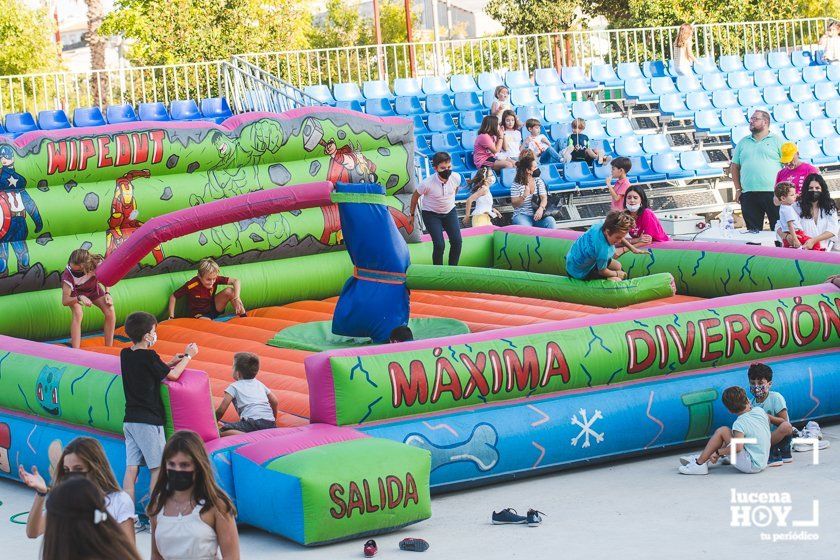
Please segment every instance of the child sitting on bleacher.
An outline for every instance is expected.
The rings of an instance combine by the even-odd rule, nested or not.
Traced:
[[[507,110],[502,113],[503,145],[503,149],[498,156],[513,160],[517,160],[521,149],[522,139],[521,129],[522,125],[519,121],[516,114],[513,110]]]
[[[504,112],[513,108],[509,101],[510,91],[505,85],[496,86],[494,93],[495,100],[492,104],[490,114],[498,119],[501,117]]]
[[[474,226],[491,225],[491,221],[493,217],[501,217],[499,211],[493,208],[493,197],[490,191],[491,186],[496,182],[494,173],[488,167],[483,167],[476,172],[472,179],[466,180],[471,189],[471,194],[466,201],[465,212],[463,223],[465,227]],[[473,203],[475,203],[474,211],[471,212]]]
[[[514,166],[514,162],[503,157],[498,157],[503,148],[504,138],[504,132],[497,117],[488,114],[483,120],[474,144],[473,159],[476,168],[488,167],[496,171]]]
[[[572,123],[572,132],[567,141],[567,149],[571,148],[571,161],[584,161],[591,165],[595,160],[601,165],[610,159],[602,150],[590,148],[590,138],[582,132],[586,129],[586,121],[581,118],[576,118]]]
[[[529,133],[525,141],[525,148],[532,151],[541,164],[554,163],[563,163],[562,157],[552,145],[548,138],[541,132],[541,124],[539,120],[535,118],[531,118],[526,121],[525,126]]]

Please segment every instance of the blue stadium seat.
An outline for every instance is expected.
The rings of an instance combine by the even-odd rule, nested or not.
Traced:
[[[366,105],[366,112],[371,115],[383,117],[392,116],[396,115],[390,100],[384,97],[382,98],[368,98]]]
[[[545,105],[556,103],[564,102],[565,100],[562,87],[559,85],[541,85],[538,89],[538,97],[540,102]]]
[[[494,72],[481,72],[478,77],[478,86],[481,91],[493,91],[497,87],[504,84],[504,83],[500,75]]]
[[[739,107],[731,107],[721,111],[721,122],[726,129],[730,129],[741,125],[748,124],[748,122],[745,116],[743,109]]]
[[[170,102],[170,113],[172,117],[172,120],[181,121],[201,120],[201,115],[198,107],[194,100],[190,99],[186,100],[174,100]]]
[[[454,95],[454,106],[459,111],[481,111],[485,109],[476,92],[471,91],[469,92],[459,92]]]
[[[776,70],[780,70],[792,67],[791,58],[787,52],[780,52],[771,52],[767,54],[767,63],[769,67]]]
[[[566,141],[571,134],[571,123],[556,123],[551,125],[548,132],[551,139],[555,141]]]
[[[725,73],[735,72],[744,70],[744,66],[742,58],[740,55],[721,55],[718,62],[720,70]]]
[[[802,71],[800,69],[792,67],[787,67],[779,70],[778,79],[779,83],[784,86],[789,86],[803,83]]]
[[[467,92],[475,92],[480,91],[478,86],[473,76],[465,74],[457,74],[450,77],[450,87],[452,91],[456,93]]]
[[[315,85],[304,86],[304,93],[316,99],[322,103],[333,105],[335,100],[328,86],[324,84],[319,84]]]
[[[417,136],[415,139],[415,151],[420,153],[427,157],[431,158],[436,153],[433,149],[429,144],[429,136]]]
[[[510,89],[521,88],[528,88],[532,87],[528,71],[526,70],[513,70],[507,72],[505,75],[505,83]]]
[[[736,71],[728,74],[727,77],[727,83],[730,89],[737,90],[752,87],[754,83],[752,74],[745,71]]]
[[[104,117],[99,107],[87,107],[83,108],[77,108],[74,110],[73,117],[74,126],[79,127],[102,126],[106,124]]]
[[[810,131],[806,123],[799,121],[792,121],[784,124],[783,130],[784,136],[788,141],[797,142],[805,138],[810,138]]]
[[[429,114],[427,123],[429,130],[435,133],[443,132],[445,133],[458,131],[458,129],[451,115],[447,113],[434,113]]]
[[[571,113],[574,118],[580,118],[588,121],[591,120],[596,120],[601,118],[596,105],[593,101],[576,101],[572,103]]]
[[[772,86],[764,89],[762,93],[764,102],[769,105],[774,105],[790,101],[784,87],[778,86]]]
[[[560,74],[562,83],[569,89],[593,89],[599,86],[598,84],[587,77],[582,67],[577,66],[562,67]]]
[[[617,65],[617,74],[619,78],[625,81],[630,80],[643,79],[644,77],[638,63],[634,62],[622,62]]]
[[[450,94],[450,87],[445,78],[436,76],[422,78],[422,90],[426,95],[441,94]]]
[[[836,83],[840,83],[840,64],[831,64],[826,67],[827,80]]]
[[[651,158],[651,168],[653,172],[665,175],[670,180],[680,179],[694,177],[694,172],[682,169],[673,153],[654,154]]]
[[[148,102],[138,104],[138,116],[141,121],[163,122],[172,120],[164,103],[162,102]]]
[[[654,101],[658,99],[658,96],[653,93],[650,88],[646,79],[642,78],[632,78],[626,80],[624,86],[625,94],[628,98],[644,102]]]
[[[627,136],[623,137],[615,138],[615,146],[614,150],[617,155],[625,157],[640,156],[644,155],[644,151],[638,139],[634,136]]]
[[[70,128],[72,127],[65,112],[61,109],[57,110],[40,111],[38,114],[38,125],[41,130],[56,130]]]
[[[746,108],[757,105],[760,105],[764,103],[761,91],[757,88],[746,88],[748,89],[739,90],[737,94],[739,103],[742,107]]]
[[[662,173],[657,173],[651,169],[647,159],[642,157],[630,157],[632,167],[628,177],[637,181],[640,183],[648,183],[666,180],[666,175]]]
[[[671,152],[672,150],[666,135],[664,134],[655,134],[651,135],[646,135],[642,137],[642,147],[644,152],[649,155]]]
[[[797,109],[801,120],[807,122],[820,118],[823,118],[824,114],[822,105],[818,102],[814,101],[812,102],[804,102],[798,104]]]
[[[719,91],[712,92],[712,103],[715,108],[720,109],[726,109],[724,108],[739,106],[737,95],[736,93],[730,90],[723,90]]]
[[[571,122],[573,118],[566,103],[554,103],[556,104],[545,105],[544,112],[545,120],[549,123],[567,123]]]
[[[452,153],[465,152],[460,142],[455,134],[451,132],[447,133],[435,133],[431,135],[431,150],[434,152],[445,152]]]
[[[588,120],[586,123],[586,127],[584,132],[591,140],[595,140],[607,138],[606,131],[603,124],[603,121],[599,120]]]
[[[667,77],[668,75],[663,61],[646,61],[641,64],[642,75],[648,78]]]
[[[812,56],[810,51],[805,51],[797,50],[791,52],[791,62],[794,67],[800,68],[804,68],[809,67],[812,63]]]
[[[543,111],[542,107],[536,106],[523,106],[517,108],[516,112],[518,120],[523,123],[531,118],[542,120],[543,116]]]
[[[563,172],[566,181],[576,183],[581,188],[597,187],[604,184],[603,180],[595,178],[586,162],[574,161],[565,164]]]
[[[825,113],[828,118],[840,119],[840,99],[830,99],[825,102]]]
[[[422,99],[425,97],[420,80],[413,78],[398,78],[394,80],[394,92],[397,97],[415,97]]]
[[[748,126],[741,126],[731,129],[730,136],[733,147],[744,138],[750,135],[751,133]]]
[[[834,157],[828,157],[823,152],[820,141],[813,138],[805,138],[797,143],[800,157],[804,160],[816,165],[822,165],[830,162],[834,160]]]
[[[698,176],[719,176],[724,174],[722,169],[710,166],[703,151],[686,151],[680,153],[680,165],[684,170],[692,172]],[[746,134],[749,134],[748,129]]]
[[[605,138],[602,139],[590,140],[590,147],[594,150],[600,150],[605,154],[611,156],[615,155],[614,147],[611,141]]]
[[[698,131],[707,132],[713,135],[722,134],[729,130],[725,127],[723,125],[718,114],[715,110],[708,110],[704,111],[699,111],[694,114],[694,123],[695,127]]]
[[[834,83],[826,82],[822,82],[820,83],[814,84],[814,94],[817,100],[824,102],[838,97],[838,90]]]
[[[608,162],[600,166],[597,162],[594,162],[592,168],[593,173],[594,177],[600,180],[601,184],[604,184],[607,177],[611,177],[611,164]]]
[[[365,112],[360,102],[356,100],[350,101],[341,101],[335,102],[335,107],[340,109],[344,109],[350,111],[361,112]]]
[[[824,118],[814,119],[810,124],[811,136],[818,139],[837,137],[836,125],[836,121],[834,119]]]
[[[676,77],[676,88],[680,93],[685,94],[696,91],[702,91],[702,85],[696,76],[692,75],[686,75]]]
[[[414,137],[425,136],[430,136],[432,133],[428,128],[421,115],[413,115],[412,118],[414,125]]]
[[[461,140],[461,144],[465,151],[472,152],[474,148],[476,137],[477,139],[477,132],[470,130],[466,130],[462,133]]]
[[[701,82],[704,90],[711,93],[716,91],[729,89],[728,85],[726,84],[725,75],[721,73],[710,73],[702,75]]]
[[[837,162],[840,158],[840,142],[838,142],[836,138],[827,138],[822,141],[822,150],[829,162]]]
[[[387,82],[383,80],[375,80],[371,81],[365,81],[362,86],[362,93],[366,100],[379,99],[384,99],[393,100],[395,96],[391,91]]]
[[[617,118],[615,119],[610,119],[606,120],[606,129],[608,137],[616,138],[626,136],[634,136],[635,134],[632,124],[628,118]]]
[[[397,96],[395,102],[395,110],[398,115],[419,115],[425,113],[420,103],[420,99],[415,96]]]
[[[671,77],[663,76],[659,76],[651,79],[650,82],[650,89],[657,97],[661,95],[677,92],[675,84]]]
[[[207,119],[212,119],[219,124],[228,118],[234,115],[233,114],[225,97],[217,97],[213,98],[205,98],[200,101],[200,110],[203,116]]]
[[[683,98],[680,94],[671,94],[660,97],[659,104],[660,112],[664,115],[669,115],[675,118],[680,119],[691,117],[694,113],[688,109]]]
[[[777,75],[773,70],[767,69],[762,69],[760,70],[756,70],[753,75],[753,80],[756,87],[763,88],[774,86],[778,86],[780,83]]]
[[[803,81],[810,84],[814,84],[828,81],[826,66],[812,66],[801,69]]]
[[[778,104],[772,108],[772,113],[773,121],[780,124],[797,120],[800,120],[796,109],[796,105],[792,103]]]
[[[429,113],[435,113],[458,112],[453,105],[449,94],[429,94],[426,99],[426,111]]]
[[[486,109],[490,109],[496,100],[493,89],[488,91],[482,91],[482,100],[483,104]]]
[[[530,87],[511,88],[511,104],[517,107],[526,106],[539,106],[540,103],[535,94],[534,88],[529,86]]]
[[[617,87],[622,85],[623,81],[617,74],[615,70],[611,65],[605,64],[593,64],[591,68],[591,76],[592,80],[601,84],[607,87]]]
[[[501,185],[509,191],[513,184],[516,172],[516,168],[506,168],[501,170],[500,179]]]
[[[697,57],[694,62],[693,69],[694,74],[701,76],[707,74],[721,72],[717,65],[713,56],[705,56],[703,57]]]
[[[351,101],[355,100],[363,103],[365,99],[359,87],[356,83],[339,83],[333,85],[333,96],[336,101]]]
[[[790,87],[789,97],[792,101],[798,103],[806,102],[815,100],[814,92],[810,84],[797,84]]]
[[[111,105],[106,108],[106,119],[109,124],[132,122],[139,120],[132,106],[127,104],[121,104],[119,105]]]
[[[567,190],[576,186],[574,184],[566,181],[561,174],[558,166],[553,164],[545,164],[539,166],[541,177],[544,181],[549,191]]]
[[[461,113],[460,112],[459,123],[459,127],[463,130],[478,130],[480,127],[484,116],[482,111],[466,111]]]
[[[767,64],[766,55],[763,53],[748,53],[744,55],[744,68],[749,71],[758,71],[767,68]]]
[[[686,105],[689,110],[693,112],[714,109],[711,100],[706,92],[691,92],[686,97]]]
[[[470,175],[470,170],[465,161],[464,157],[465,153],[450,153],[452,160],[452,166],[453,172],[460,174],[462,177]],[[462,186],[456,194],[456,201],[464,200],[469,197],[468,189],[465,189],[462,180]]]
[[[556,69],[552,68],[537,68],[534,73],[535,84],[538,86],[543,86],[560,85],[561,81],[560,77]]]

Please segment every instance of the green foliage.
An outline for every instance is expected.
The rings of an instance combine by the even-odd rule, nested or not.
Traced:
[[[58,48],[54,40],[55,26],[54,20],[44,8],[32,9],[22,0],[0,0],[0,45],[4,45],[0,52],[0,75],[8,75],[32,73],[55,69],[59,65]]]
[[[565,2],[554,0],[490,0],[485,9],[486,13],[501,23],[506,33],[511,34],[532,34],[562,31],[569,29],[575,20],[578,7],[578,2]]]
[[[123,35],[133,40],[128,59],[139,65],[169,64],[222,59],[241,53],[307,48],[307,32],[310,27],[309,14],[297,0],[168,0],[163,2],[156,0],[119,0],[117,9],[106,17],[100,32],[106,35]]]
[[[355,5],[348,5],[341,0],[327,0],[325,19],[312,28],[309,34],[310,46],[316,49],[375,44],[375,33],[372,19],[360,17]],[[407,42],[406,20],[403,3],[395,1],[380,2],[380,25],[383,44]],[[412,28],[416,36],[419,30],[420,16],[416,9],[412,14]]]

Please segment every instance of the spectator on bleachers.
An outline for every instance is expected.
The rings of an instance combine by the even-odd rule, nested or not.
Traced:
[[[450,266],[458,265],[462,244],[462,240],[455,205],[455,197],[461,182],[461,175],[452,172],[452,162],[450,154],[438,151],[433,157],[431,162],[435,172],[420,183],[412,196],[410,204],[410,215],[413,224],[415,219],[417,205],[422,195],[421,215],[426,228],[432,239],[433,246],[432,259],[434,265],[442,265],[445,248],[444,230],[449,238],[450,248],[448,261]]]
[[[466,201],[465,214],[463,221],[464,227],[475,226],[491,225],[493,217],[501,217],[499,211],[493,208],[493,197],[490,191],[491,186],[495,183],[496,179],[494,174],[490,168],[484,167],[476,172],[472,179],[467,180],[471,190],[471,194]],[[475,209],[471,208],[475,202]]]
[[[504,132],[497,117],[491,115],[485,116],[479,129],[474,143],[473,162],[477,168],[485,167],[489,167],[496,171],[514,166],[514,161],[497,156],[502,151],[504,142]]]
[[[625,196],[627,191],[630,186],[630,182],[627,176],[632,168],[632,163],[630,159],[626,157],[618,157],[611,161],[611,175],[606,178],[606,186],[609,192],[611,199],[611,204],[610,211],[623,211],[625,208]],[[615,179],[615,184],[611,184],[613,179]]]
[[[519,121],[516,114],[513,110],[507,110],[502,114],[503,142],[503,148],[499,155],[511,160],[517,160],[521,151],[522,137],[521,129],[522,125]]]
[[[554,148],[549,140],[545,135],[541,133],[541,124],[539,120],[535,118],[531,118],[526,121],[526,128],[529,132],[529,136],[525,140],[525,148],[532,151],[541,164],[556,163],[563,163],[563,159],[559,152]]]
[[[793,142],[785,142],[781,147],[781,154],[780,161],[784,167],[777,174],[775,180],[777,184],[781,182],[791,182],[795,186],[797,196],[801,193],[803,186],[806,177],[812,174],[818,174],[819,170],[814,166],[799,159],[799,154],[798,147]]]
[[[780,163],[782,138],[770,132],[770,115],[766,111],[756,110],[750,118],[749,125],[751,134],[740,141],[734,149],[730,170],[735,190],[735,200],[740,203],[743,216],[747,229],[751,231],[762,231],[765,215],[769,221],[771,230],[775,230],[780,211],[774,203],[774,189],[776,176],[781,167]]]
[[[674,69],[678,75],[693,75],[692,66],[695,60],[695,57],[692,50],[693,34],[693,27],[689,24],[684,22],[680,27],[672,47],[672,59],[674,63]]]
[[[816,60],[820,64],[828,64],[840,62],[840,22],[833,21],[828,25],[826,33],[819,39],[819,46],[822,50],[822,53],[819,53]]]
[[[546,185],[540,177],[540,172],[534,155],[529,152],[525,152],[516,164],[517,171],[511,189],[511,203],[514,208],[512,223],[516,225],[553,229],[557,226],[553,216],[545,215],[548,201]]]
[[[838,213],[836,205],[832,199],[825,179],[818,172],[805,177],[804,188],[797,204],[796,209],[801,218],[802,230],[811,239],[804,244],[804,249],[812,249],[818,244],[824,248],[830,244],[834,250],[840,250],[840,244],[838,244]]]
[[[670,241],[655,213],[650,208],[644,188],[638,185],[632,185],[626,190],[624,201],[624,211],[634,219],[635,225],[629,229],[629,243],[636,247],[642,247],[654,242],[661,242]],[[627,251],[627,247],[621,246],[616,248],[616,258]]]
[[[572,133],[568,138],[566,145],[566,149],[571,149],[571,161],[584,161],[591,165],[595,161],[602,165],[610,159],[601,149],[594,149],[589,146],[590,138],[582,132],[586,129],[586,122],[583,118],[578,118],[573,120],[571,125]]]
[[[510,94],[510,89],[503,85],[500,85],[495,88],[494,94],[495,100],[492,104],[490,114],[498,119],[502,117],[502,115],[505,111],[512,110],[513,108],[509,100]]]

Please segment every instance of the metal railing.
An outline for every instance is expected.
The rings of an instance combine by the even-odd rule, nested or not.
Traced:
[[[225,81],[227,96],[235,113],[254,111],[282,112],[288,110],[305,106],[321,105],[320,101],[294,86],[280,79],[273,74],[235,55],[230,63],[224,63]]]

